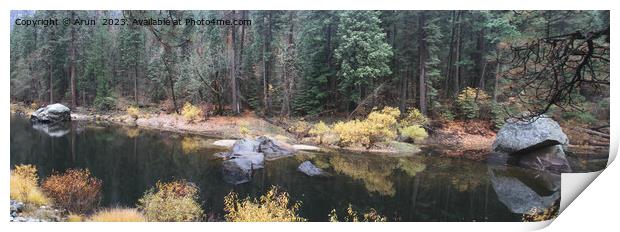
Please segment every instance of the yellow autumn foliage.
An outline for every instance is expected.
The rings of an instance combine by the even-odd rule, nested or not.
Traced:
[[[302,222],[307,220],[298,215],[298,213],[301,203],[297,202],[292,203],[290,202],[288,193],[280,191],[274,185],[266,194],[260,197],[260,199],[253,199],[247,198],[240,200],[237,194],[232,192],[227,195],[224,200],[225,206],[224,210],[227,212],[225,216],[226,220],[230,222]]]
[[[199,107],[195,106],[188,102],[186,102],[183,108],[181,113],[184,118],[190,123],[191,123],[202,120],[203,118],[203,112]]]
[[[19,201],[26,203],[37,205],[46,205],[50,203],[49,198],[44,195],[43,192],[38,185],[38,181],[37,170],[35,166],[31,165],[17,165],[14,170],[11,171],[10,178],[10,198]]]

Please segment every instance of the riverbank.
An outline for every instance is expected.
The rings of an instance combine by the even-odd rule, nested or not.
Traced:
[[[131,115],[124,111],[116,111],[100,112],[79,108],[70,114],[73,121],[87,121],[101,123],[112,123],[120,125],[149,129],[169,131],[178,133],[199,135],[222,139],[240,139],[246,137],[253,137],[264,135],[286,143],[308,145],[320,147],[325,150],[340,150],[384,154],[415,154],[427,147],[431,148],[439,156],[453,158],[461,158],[479,161],[486,159],[496,135],[491,122],[480,120],[431,121],[428,127],[428,138],[412,143],[397,141],[380,142],[369,148],[360,146],[339,147],[333,144],[319,144],[312,138],[295,132],[293,126],[301,120],[296,119],[272,118],[260,117],[252,112],[246,112],[238,116],[213,116],[192,122],[187,121],[182,115],[167,113],[157,108],[139,108],[139,114]],[[609,139],[608,134],[585,129],[571,123],[563,123],[562,127],[566,132],[571,142],[569,150],[572,155],[598,157],[605,156],[608,152]],[[27,117],[35,110],[36,106],[28,106],[22,103],[11,103],[11,114],[21,114]]]

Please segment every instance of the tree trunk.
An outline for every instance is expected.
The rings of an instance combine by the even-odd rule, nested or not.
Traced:
[[[52,104],[54,103],[54,99],[53,94],[54,90],[53,79],[53,69],[52,65],[48,63],[49,71],[49,103]]]
[[[419,103],[420,111],[423,115],[427,115],[426,84],[426,67],[427,55],[426,32],[424,28],[426,23],[425,20],[425,13],[423,10],[419,15],[419,39],[418,43],[419,47]]]
[[[462,46],[462,42],[461,33],[462,32],[461,19],[462,12],[460,10],[457,14],[456,21],[456,31],[455,42],[456,40],[455,53],[454,62],[455,66],[454,70],[453,90],[454,90],[453,94],[454,96],[458,95],[458,94],[460,90],[460,81],[461,83],[460,76],[460,63],[459,65]]]
[[[231,82],[232,104],[232,109],[234,114],[239,114],[240,110],[237,96],[238,90],[237,92],[236,70],[237,70],[236,66],[235,51],[236,29],[234,25],[230,29],[229,52],[230,74]],[[233,20],[235,16],[235,12],[233,9],[232,15]]]
[[[70,77],[71,99],[71,105],[74,110],[77,106],[77,96],[76,85],[75,68],[76,64],[75,59],[75,52],[76,48],[75,41],[75,27],[71,27],[71,33],[70,54]],[[72,11],[71,16],[72,19],[75,19],[75,13],[76,12]]]
[[[451,29],[450,43],[450,47],[447,60],[446,75],[446,79],[445,86],[447,90],[446,92],[446,96],[451,96],[451,94],[454,90],[451,91],[452,78],[453,62],[454,45],[456,22],[456,11],[452,11],[451,24],[452,24]]]

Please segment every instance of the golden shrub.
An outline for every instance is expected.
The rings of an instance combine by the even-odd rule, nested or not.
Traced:
[[[257,199],[251,200],[249,197],[242,200],[238,199],[238,195],[236,193],[232,192],[227,195],[224,200],[225,206],[224,210],[227,212],[225,216],[226,220],[230,222],[302,222],[307,220],[298,215],[298,211],[301,205],[299,202],[290,203],[289,197],[288,193],[279,191],[277,187],[274,186],[264,195]]]
[[[155,187],[147,191],[143,197],[138,202],[138,209],[144,213],[146,220],[150,221],[173,222],[183,222],[198,221],[202,219],[203,215],[203,211],[198,201],[198,197],[199,190],[195,185],[184,180],[165,183],[158,182]]]
[[[355,120],[345,122],[339,122],[334,125],[333,131],[338,135],[339,139],[339,146],[343,147],[352,145],[359,144],[369,147],[371,145],[368,128],[365,121]]]
[[[202,120],[203,118],[203,112],[199,107],[195,106],[188,102],[186,102],[182,110],[182,115],[187,121],[191,123]]]
[[[369,209],[368,211],[363,214],[361,218],[358,216],[358,212],[354,209],[350,203],[346,211],[346,215],[340,220],[335,209],[332,209],[329,215],[329,222],[340,222],[341,220],[345,222],[386,222],[387,218],[381,215],[373,208]]]
[[[401,126],[405,127],[415,125],[426,125],[429,123],[429,119],[422,114],[417,108],[412,108],[407,111],[407,113],[404,118],[400,121]]]
[[[19,201],[36,205],[45,205],[49,204],[49,199],[45,196],[41,190],[38,185],[38,181],[37,170],[35,166],[31,165],[17,165],[14,170],[11,171],[10,178],[10,198]]]
[[[386,107],[379,111],[375,110],[369,114],[365,120],[356,120],[345,122],[340,122],[334,125],[334,132],[339,135],[340,140],[339,142],[341,146],[347,146],[359,144],[369,148],[373,145],[378,142],[390,140],[396,138],[396,133],[397,119],[400,115],[400,111],[396,108],[390,107]]]
[[[100,202],[101,196],[101,180],[91,176],[89,169],[68,169],[65,173],[61,174],[56,173],[49,177],[43,182],[42,187],[44,191],[54,202],[58,206],[72,213],[84,214],[90,212],[96,208]]]
[[[329,126],[327,125],[322,121],[320,121],[320,122],[316,124],[309,130],[309,134],[313,136],[317,137],[317,141],[319,144],[323,144],[324,142],[323,138],[327,133],[331,132],[331,130]]]
[[[411,125],[413,126],[408,126],[401,129],[401,133],[402,135],[411,139],[415,141],[419,141],[427,138],[428,134],[425,129],[418,125]]]
[[[88,221],[99,222],[145,222],[146,218],[140,212],[135,209],[130,209],[116,208],[114,209],[109,209],[98,212],[90,217]]]
[[[126,111],[128,115],[135,119],[138,119],[139,117],[140,112],[138,108],[133,106],[129,106],[131,107],[128,107]]]
[[[239,133],[240,133],[242,137],[249,137],[250,135],[251,130],[249,128],[249,123],[244,121],[240,123],[239,124]]]

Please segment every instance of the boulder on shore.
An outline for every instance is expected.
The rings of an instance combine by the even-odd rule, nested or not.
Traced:
[[[44,107],[37,110],[31,114],[31,120],[36,122],[43,123],[53,123],[65,121],[71,121],[71,112],[69,108],[61,104],[57,103],[55,104],[48,105]]]
[[[310,161],[305,161],[299,165],[297,169],[299,171],[309,176],[321,176],[325,175],[325,172],[321,169],[312,164]]]
[[[487,158],[487,162],[496,164],[501,162],[531,169],[551,171],[555,173],[572,172],[569,163],[563,151],[569,143],[568,138],[556,121],[543,115],[537,118],[533,118],[527,121],[511,119],[500,129],[492,146],[493,153]]]
[[[525,153],[549,146],[558,145],[567,146],[569,142],[567,135],[562,130],[559,124],[554,120],[543,115],[539,117],[524,121],[513,119],[508,120],[504,126],[500,130],[497,134],[496,139],[492,145],[492,150],[496,152],[501,152],[510,154]]]

